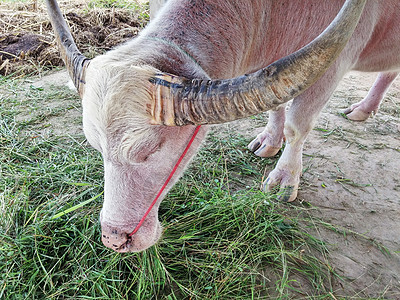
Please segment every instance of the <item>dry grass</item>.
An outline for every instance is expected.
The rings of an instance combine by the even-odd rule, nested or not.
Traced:
[[[18,76],[38,74],[50,68],[63,65],[55,43],[54,36],[47,14],[44,3],[35,1],[27,2],[7,2],[0,4],[0,75],[9,75]],[[148,11],[146,5],[136,3],[125,6],[124,2],[118,1],[60,1],[60,5],[68,22],[79,49],[88,56],[91,57],[108,50],[125,41],[137,35],[138,31],[148,22]]]

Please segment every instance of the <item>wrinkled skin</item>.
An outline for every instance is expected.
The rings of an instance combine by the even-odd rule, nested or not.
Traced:
[[[154,244],[161,237],[161,228],[158,218],[158,208],[162,199],[176,181],[199,147],[207,132],[207,126],[203,127],[182,164],[140,229],[132,238],[128,237],[146,211],[168,176],[194,131],[194,126],[170,127],[150,125],[146,111],[151,95],[148,77],[151,71],[158,70],[190,78],[230,78],[255,71],[300,48],[315,38],[334,18],[344,1],[340,0],[323,1],[261,0],[248,1],[182,0],[169,0],[138,38],[92,61],[87,70],[87,81],[83,101],[84,130],[89,142],[103,154],[105,169],[105,184],[104,205],[101,213],[102,239],[106,246],[120,252],[144,250]],[[304,143],[319,114],[345,73],[350,70],[381,72],[394,72],[400,69],[399,49],[400,45],[400,2],[393,0],[381,1],[369,1],[353,36],[337,60],[315,84],[295,99],[286,115],[283,105],[270,113],[270,121],[265,130],[248,146],[258,156],[272,156],[278,152],[285,136],[286,146],[275,168],[270,173],[264,184],[266,191],[280,186],[279,196],[283,201],[291,201],[296,198],[302,167],[302,151]]]

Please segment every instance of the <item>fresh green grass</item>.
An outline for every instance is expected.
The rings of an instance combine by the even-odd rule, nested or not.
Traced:
[[[245,150],[246,141],[240,136],[211,134],[205,145],[183,177],[167,196],[161,206],[160,217],[165,229],[161,243],[141,253],[117,254],[101,244],[98,217],[102,202],[103,173],[101,156],[86,144],[83,133],[60,132],[56,127],[66,123],[79,124],[81,118],[69,119],[71,112],[79,110],[79,100],[75,94],[62,87],[36,88],[18,81],[2,77],[0,81],[0,270],[0,299],[248,299],[289,298],[293,296],[329,298],[331,269],[310,253],[324,253],[324,244],[304,232],[298,224],[305,221],[295,207],[278,203],[273,196],[266,195],[258,190],[263,169],[275,161],[258,159]],[[59,212],[69,212],[55,218]]]

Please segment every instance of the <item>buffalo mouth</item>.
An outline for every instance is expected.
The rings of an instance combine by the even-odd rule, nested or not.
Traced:
[[[117,226],[108,224],[105,222],[101,222],[102,228],[101,239],[103,244],[107,247],[115,251],[120,253],[133,252],[139,252],[147,249],[152,246],[160,239],[162,230],[160,223],[158,221],[150,224],[145,222],[141,228],[132,236],[130,234],[135,226]]]

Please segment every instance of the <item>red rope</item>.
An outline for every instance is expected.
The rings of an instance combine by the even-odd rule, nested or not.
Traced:
[[[147,216],[150,212],[163,192],[179,166],[183,159],[187,153],[195,138],[199,131],[201,126],[197,126],[192,136],[185,149],[176,163],[173,169],[169,175],[167,179],[163,185],[153,201],[148,209],[135,228],[127,237],[131,237],[137,232],[144,222]]]

